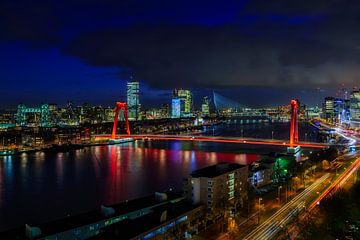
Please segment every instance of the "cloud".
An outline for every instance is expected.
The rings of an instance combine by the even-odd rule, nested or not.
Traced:
[[[360,41],[359,20],[360,2],[355,0],[342,1],[332,0],[317,0],[309,2],[283,0],[223,1],[157,1],[114,1],[82,1],[65,1],[56,6],[49,1],[37,1],[19,6],[7,0],[0,4],[1,28],[5,40],[25,40],[41,46],[51,44],[57,46],[65,54],[77,57],[90,65],[121,68],[121,79],[131,74],[155,88],[192,87],[205,88],[229,88],[245,86],[291,88],[333,87],[341,82],[352,86],[359,81]]]
[[[148,82],[151,86],[159,88],[180,87],[236,87],[243,86],[302,87],[305,79],[308,87],[327,85],[330,86],[334,83],[331,76],[340,77],[336,80],[354,83],[358,79],[357,67],[359,52],[353,52],[349,49],[328,44],[315,39],[310,40],[299,39],[289,36],[277,38],[267,35],[253,37],[239,31],[237,26],[206,27],[192,26],[166,26],[138,25],[127,28],[99,31],[81,35],[77,38],[65,49],[65,53],[79,57],[89,64],[99,66],[114,66],[130,68],[139,78]],[[338,74],[343,68],[343,76]],[[332,66],[331,70],[325,66]],[[349,79],[348,75],[355,76]]]

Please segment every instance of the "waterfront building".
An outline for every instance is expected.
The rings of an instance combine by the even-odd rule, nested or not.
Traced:
[[[360,122],[360,91],[352,91],[350,95],[350,113],[351,121],[358,122]]]
[[[139,96],[139,82],[135,81],[130,81],[132,82],[127,82],[127,108],[128,118],[131,120],[138,120],[139,116],[140,109]]]
[[[204,116],[209,116],[210,114],[210,102],[208,97],[206,95],[203,100],[203,102],[201,108],[201,115]]]
[[[197,170],[191,173],[189,177],[184,182],[184,196],[194,204],[204,204],[209,209],[214,212],[222,211],[231,208],[235,207],[235,208],[244,206],[245,201],[247,201],[248,187],[247,183],[248,179],[248,166],[235,163],[220,163],[215,165],[214,165]]]
[[[37,126],[41,126],[46,127],[44,126],[49,126],[49,119],[50,113],[48,104],[42,104],[41,106],[37,107],[27,107],[23,104],[19,104],[17,109],[16,120],[18,125],[23,126],[30,124],[30,125]]]

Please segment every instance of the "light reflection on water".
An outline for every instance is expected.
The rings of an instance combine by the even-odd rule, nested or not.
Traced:
[[[149,144],[141,142],[137,142],[122,145],[100,146],[92,147],[65,153],[46,153],[40,152],[16,156],[0,157],[0,229],[5,229],[27,223],[34,223],[62,217],[69,213],[77,213],[97,208],[101,204],[110,204],[147,195],[155,191],[161,191],[171,188],[180,190],[182,185],[182,179],[192,171],[198,168],[210,165],[220,161],[226,161],[244,163],[252,162],[257,159],[257,155],[225,152],[213,152],[219,148],[213,144],[208,152],[205,144],[200,147],[193,143],[171,142],[153,142]]]

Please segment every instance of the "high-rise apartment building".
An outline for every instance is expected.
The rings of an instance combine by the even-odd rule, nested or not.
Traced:
[[[131,120],[138,120],[139,116],[140,109],[139,96],[139,82],[135,81],[130,81],[132,82],[127,82],[127,106],[128,118]]]
[[[235,163],[221,163],[214,165],[197,170],[191,173],[189,177],[184,182],[184,196],[195,205],[200,203],[206,205],[211,211],[221,211],[236,206],[243,206],[245,201],[247,200],[248,186],[247,184],[248,180],[248,166]]]

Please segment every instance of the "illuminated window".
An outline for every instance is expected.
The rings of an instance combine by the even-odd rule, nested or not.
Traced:
[[[234,197],[234,191],[230,191],[229,194],[229,200],[233,199]]]
[[[234,179],[232,179],[228,181],[229,185],[234,185]]]

